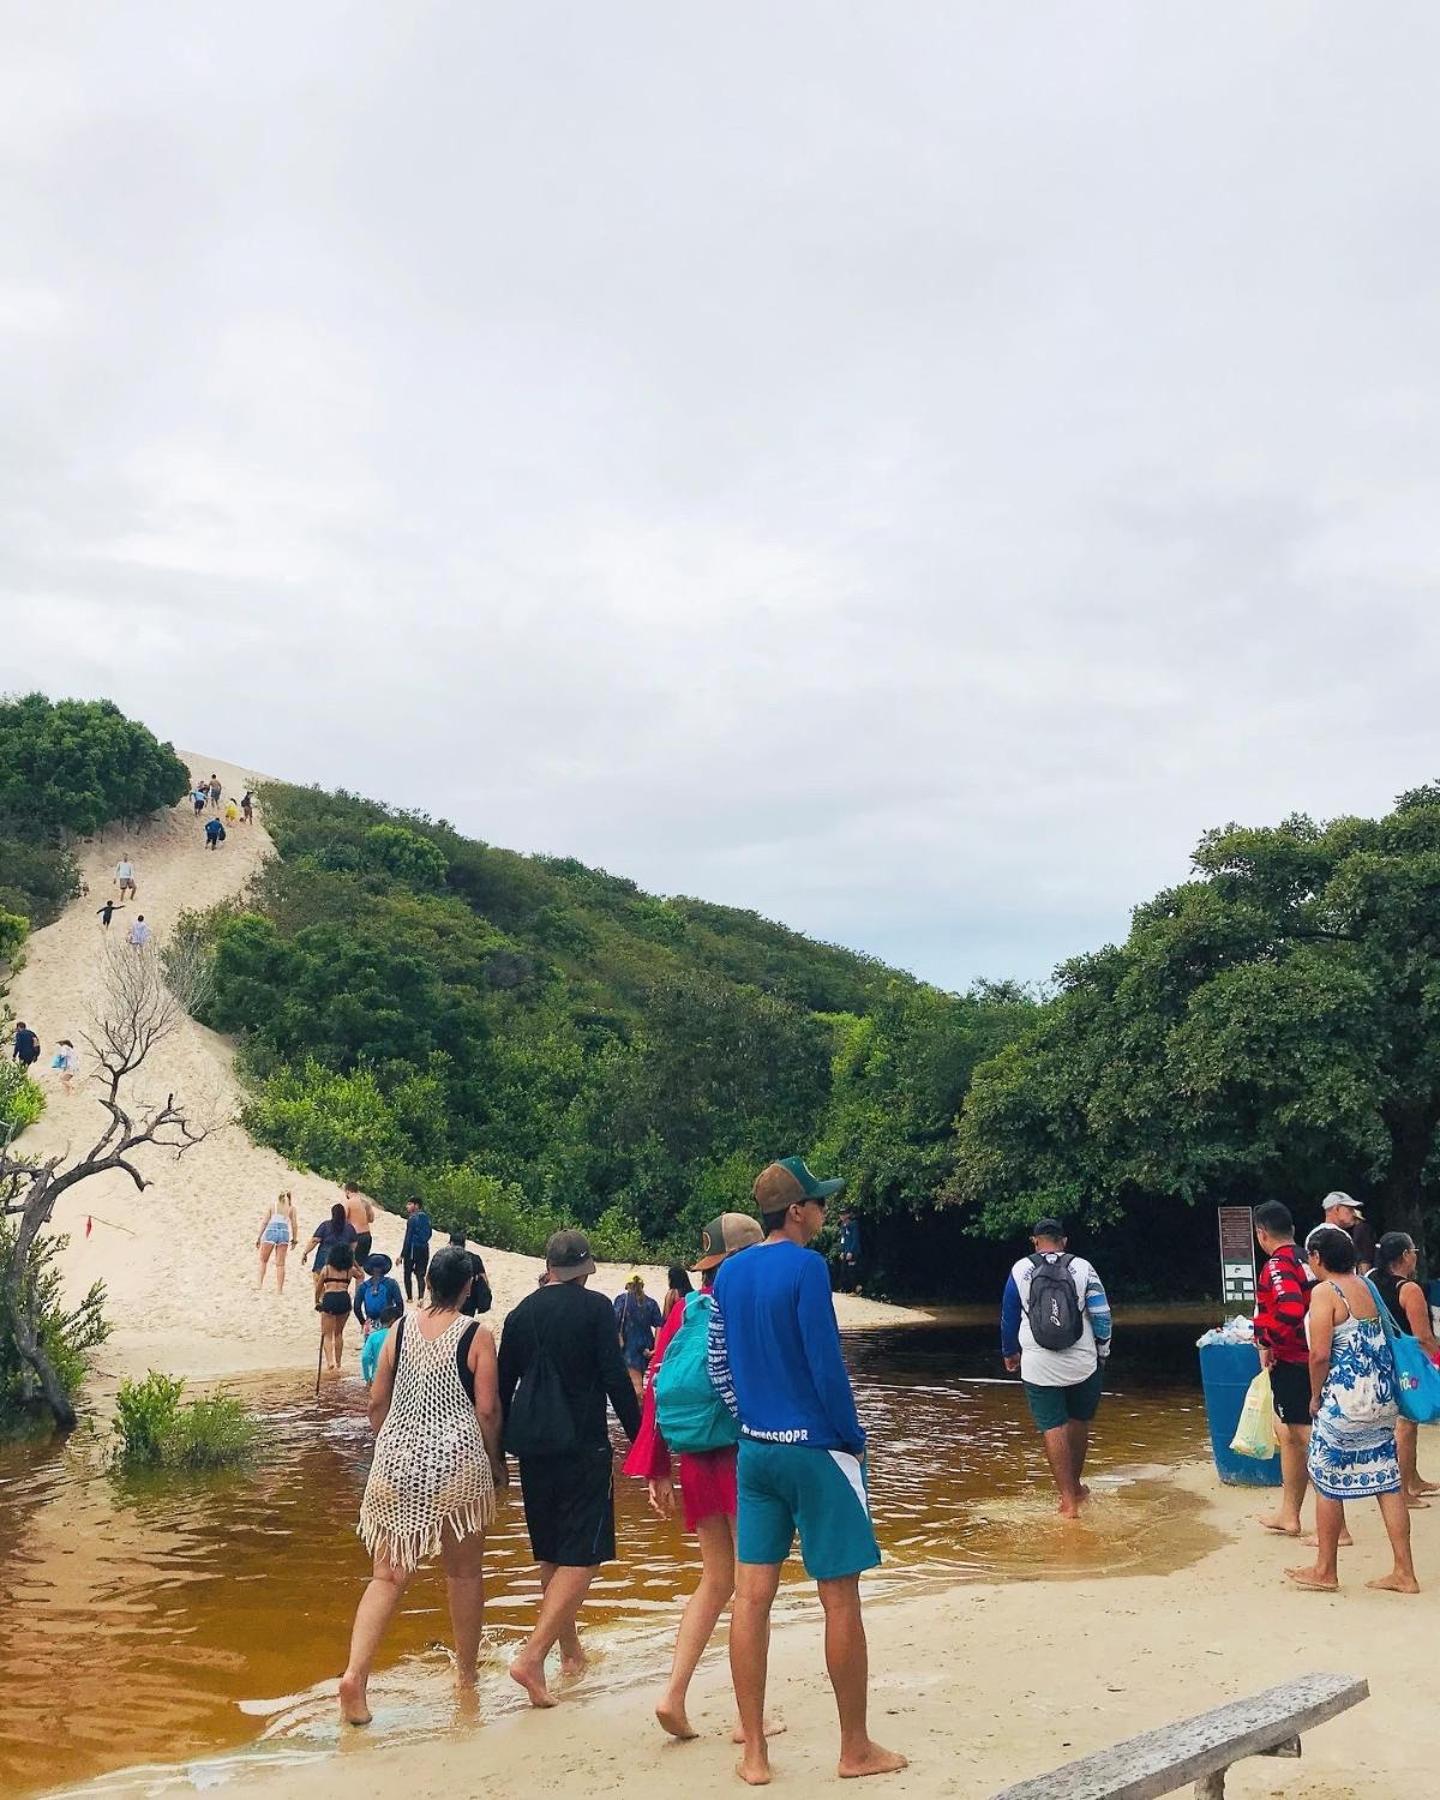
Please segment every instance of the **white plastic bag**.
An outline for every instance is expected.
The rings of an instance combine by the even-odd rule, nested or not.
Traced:
[[[1277,1455],[1278,1443],[1275,1426],[1271,1377],[1268,1371],[1262,1369],[1249,1386],[1231,1447],[1234,1452],[1258,1460],[1266,1460]]]

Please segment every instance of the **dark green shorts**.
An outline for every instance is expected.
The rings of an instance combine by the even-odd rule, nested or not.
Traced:
[[[1023,1382],[1026,1398],[1036,1426],[1042,1433],[1057,1428],[1071,1421],[1088,1422],[1094,1418],[1101,1396],[1103,1381],[1103,1364],[1086,1380],[1075,1385],[1052,1387]]]

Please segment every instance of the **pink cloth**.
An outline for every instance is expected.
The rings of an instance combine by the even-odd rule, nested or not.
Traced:
[[[734,1518],[737,1508],[736,1483],[736,1448],[730,1446],[715,1450],[680,1454],[678,1476],[685,1529],[693,1533],[701,1520],[719,1513]],[[667,1479],[672,1474],[671,1455],[659,1429],[653,1385],[668,1345],[680,1327],[685,1311],[683,1301],[675,1304],[659,1330],[642,1399],[642,1424],[623,1465],[625,1474],[647,1481]]]

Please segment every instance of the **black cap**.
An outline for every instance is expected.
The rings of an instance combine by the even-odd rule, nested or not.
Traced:
[[[1053,1218],[1042,1218],[1033,1225],[1031,1234],[1032,1238],[1064,1239],[1067,1235],[1063,1222]]]

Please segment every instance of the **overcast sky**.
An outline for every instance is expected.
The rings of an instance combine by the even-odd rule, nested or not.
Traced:
[[[1440,651],[1440,135],[1434,118],[1440,13],[1433,5],[816,3],[608,3],[0,4],[0,686],[112,698],[184,749],[425,808],[496,844],[581,856],[650,887],[742,904],[961,987],[976,976],[1044,977],[1059,958],[1125,934],[1130,905],[1179,877],[1206,826],[1384,809],[1397,791],[1440,775],[1435,728]]]

